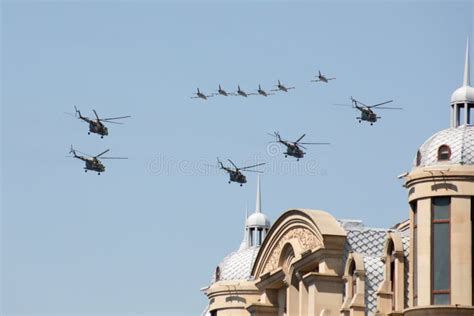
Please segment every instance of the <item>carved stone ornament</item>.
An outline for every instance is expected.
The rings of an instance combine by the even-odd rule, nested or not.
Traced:
[[[308,228],[298,227],[290,230],[283,235],[280,239],[277,244],[273,249],[270,257],[264,267],[262,274],[273,271],[279,267],[279,265],[282,249],[287,242],[291,240],[295,241],[299,244],[301,252],[307,251],[323,245],[320,239],[312,232]],[[299,254],[295,254],[298,256]]]

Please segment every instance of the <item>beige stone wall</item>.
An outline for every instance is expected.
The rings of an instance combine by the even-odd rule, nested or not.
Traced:
[[[462,305],[471,305],[472,293],[471,252],[471,216],[470,212],[471,208],[471,198],[459,196],[452,198],[451,217],[451,286],[452,290],[451,303],[453,305],[457,304]]]
[[[406,177],[406,185],[410,202],[417,201],[417,216],[418,222],[417,229],[418,233],[417,240],[417,259],[418,307],[431,306],[431,237],[432,217],[431,210],[432,198],[438,196],[451,196],[450,219],[450,269],[451,305],[472,305],[472,271],[471,266],[472,262],[471,253],[471,198],[474,194],[474,166],[456,166],[425,168],[416,169]],[[422,311],[414,310],[409,315],[426,315]],[[410,216],[411,231],[413,234],[413,216]],[[412,237],[410,253],[412,254],[414,245]],[[410,263],[410,271],[413,271],[413,259]],[[410,297],[410,306],[413,306],[413,297]],[[413,274],[410,274],[411,282],[413,286]],[[439,314],[439,310],[432,310],[433,313]]]

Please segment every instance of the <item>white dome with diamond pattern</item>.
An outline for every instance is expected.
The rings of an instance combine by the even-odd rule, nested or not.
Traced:
[[[260,246],[254,246],[237,251],[230,254],[226,257],[223,260],[219,265],[220,272],[219,281],[242,280],[251,280],[251,270],[259,250]],[[216,277],[214,274],[213,278],[212,283],[216,283]]]
[[[474,165],[474,126],[470,125],[463,125],[458,127],[446,129],[438,132],[428,139],[419,149],[419,165],[417,166],[417,157],[415,157],[414,163],[414,167],[423,167],[438,165],[461,164]],[[441,145],[448,145],[451,151],[451,155],[449,160],[438,161],[438,151]]]

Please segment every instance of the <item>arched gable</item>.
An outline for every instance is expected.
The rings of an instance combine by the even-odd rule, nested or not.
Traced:
[[[289,243],[294,254],[295,260],[301,258],[304,253],[308,251],[312,251],[319,248],[330,248],[336,245],[342,247],[346,234],[335,218],[327,212],[317,210],[297,209],[292,209],[282,214],[273,225],[267,235],[259,251],[252,270],[252,275],[257,278],[266,273],[274,271],[280,267],[287,261],[281,256]]]
[[[387,238],[384,245],[384,254],[385,256],[389,256],[391,255],[391,251],[389,250],[395,251],[395,253],[403,255],[404,250],[403,247],[403,243],[399,232],[388,232]],[[388,249],[392,246],[393,244],[393,249]]]
[[[349,254],[348,258],[347,258],[344,270],[344,276],[347,277],[352,275],[351,267],[354,263],[355,268],[353,272],[358,273],[356,274],[364,275],[365,273],[365,268],[363,256],[362,254],[356,253],[355,254],[354,252]]]

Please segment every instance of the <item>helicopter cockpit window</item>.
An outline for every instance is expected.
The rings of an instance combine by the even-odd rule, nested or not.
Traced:
[[[421,157],[422,159],[420,151],[418,151],[416,157],[416,166],[420,166],[421,162]]]
[[[438,161],[450,160],[451,152],[450,147],[446,145],[443,145],[439,147],[438,152]]]

